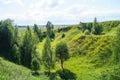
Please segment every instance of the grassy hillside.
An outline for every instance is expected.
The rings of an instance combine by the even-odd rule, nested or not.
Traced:
[[[116,76],[117,75],[117,71],[115,70],[119,70],[118,66],[113,63],[112,60],[112,44],[111,44],[116,31],[116,29],[119,25],[120,21],[108,21],[106,22],[102,22],[98,24],[102,24],[104,29],[105,34],[101,35],[95,35],[89,34],[91,35],[85,35],[84,32],[83,34],[79,25],[75,25],[69,30],[65,32],[66,31],[62,31],[59,33],[57,33],[56,39],[52,42],[53,48],[58,41],[63,41],[67,42],[71,56],[71,58],[67,61],[64,64],[65,68],[76,74],[76,79],[79,80],[113,80],[114,77],[117,80],[119,80],[120,78],[120,77]],[[106,27],[109,27],[111,23],[112,22],[112,24],[116,24],[115,26],[111,27],[112,28],[108,31],[107,32]],[[64,38],[61,37],[64,32],[65,36]]]
[[[27,68],[20,65],[18,65],[3,59],[4,58],[0,58],[0,80],[47,80],[48,79],[45,75],[41,74],[40,76],[34,76],[32,75],[32,71]]]
[[[85,35],[82,31],[80,25],[75,25],[67,27],[61,27],[60,30],[57,28],[54,30],[55,34],[55,39],[51,42],[53,53],[55,50],[56,44],[61,41],[63,41],[67,43],[69,49],[70,55],[70,59],[66,61],[65,61],[64,65],[66,72],[66,76],[68,80],[119,80],[120,78],[118,74],[120,71],[119,67],[112,62],[112,46],[111,42],[115,34],[116,30],[120,23],[120,21],[109,21],[105,22],[101,22],[98,24],[102,24],[104,30],[102,35],[94,35],[90,33],[89,35]],[[40,69],[41,74],[38,76],[33,76],[31,72],[33,72],[30,70],[20,65],[18,65],[3,59],[4,58],[0,58],[0,80],[41,80],[49,80],[47,79],[54,80],[61,80],[60,69],[61,69],[59,64],[57,62],[55,65],[55,69],[52,70],[52,74],[53,74],[51,78],[49,78],[42,73]],[[40,57],[43,49],[44,41],[44,40],[43,41],[39,43],[37,49],[39,53],[39,55]],[[24,32],[20,35],[23,36]],[[22,28],[20,31],[21,34],[22,30]],[[64,37],[61,36],[64,34]],[[109,26],[109,30],[108,28]]]

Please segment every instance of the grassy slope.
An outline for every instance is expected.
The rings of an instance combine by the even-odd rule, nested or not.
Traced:
[[[76,25],[71,28],[71,29],[66,32],[60,32],[61,33],[55,32],[56,36],[55,40],[52,43],[52,48],[54,53],[55,46],[59,41],[63,41],[67,42],[71,56],[71,57],[69,60],[65,61],[64,66],[67,69],[76,74],[77,80],[103,80],[99,78],[99,77],[103,71],[108,70],[106,69],[110,69],[114,66],[111,66],[110,62],[111,58],[111,45],[108,39],[112,39],[112,38],[115,33],[116,27],[112,28],[111,30],[106,32],[105,35],[98,36],[92,35],[84,35],[81,31],[79,27],[78,29],[78,25]],[[11,80],[45,80],[49,79],[44,75],[42,75],[38,77],[35,77],[31,75],[31,71],[28,69],[22,66],[18,65],[15,64],[0,58],[0,80],[4,79]],[[40,56],[43,48],[44,40],[43,42],[38,44],[38,50],[40,54]],[[56,64],[55,70],[59,70],[61,68],[57,65]],[[61,39],[61,35],[64,33],[66,37],[62,38]],[[105,26],[107,26],[106,24]]]
[[[76,74],[77,78],[75,79],[80,80],[101,80],[104,79],[99,77],[104,74],[101,74],[105,72],[104,71],[112,69],[114,66],[112,62],[111,63],[112,57],[111,59],[112,53],[111,47],[112,48],[110,40],[112,40],[115,33],[116,27],[114,27],[109,31],[106,32],[105,35],[85,35],[82,33],[81,32],[77,25],[70,30],[66,32],[57,33],[56,39],[55,40],[52,44],[53,47],[55,47],[55,44],[59,41],[63,41],[67,42],[69,49],[69,50],[71,54],[71,58],[67,61],[64,63],[64,67],[72,72]],[[61,38],[62,33],[66,34],[64,38]]]
[[[4,58],[0,58],[0,80],[47,80],[48,78],[44,75],[42,75],[38,77],[32,76],[31,72],[33,72],[27,68],[23,67],[24,66],[18,65],[13,63],[3,59]]]

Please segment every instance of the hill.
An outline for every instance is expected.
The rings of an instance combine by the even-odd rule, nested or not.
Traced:
[[[15,64],[0,57],[0,80],[47,80],[48,78],[44,75],[43,74],[40,76],[34,76],[32,75],[32,71],[29,69],[23,66]]]
[[[51,44],[53,52],[55,52],[55,48],[57,43],[61,41],[63,41],[67,43],[69,49],[70,55],[70,60],[69,58],[66,62],[65,60],[64,66],[66,71],[66,76],[67,80],[118,80],[120,79],[120,75],[117,73],[120,73],[119,69],[120,70],[118,65],[115,65],[113,61],[112,60],[112,52],[113,54],[112,47],[112,41],[115,34],[116,30],[120,25],[120,21],[107,21],[103,22],[98,22],[98,24],[102,25],[103,29],[102,33],[98,35],[91,34],[93,33],[91,32],[88,33],[90,34],[86,34],[85,31],[86,29],[91,29],[87,26],[89,25],[90,27],[92,23],[84,23],[84,27],[81,26],[81,24],[74,25],[66,27],[59,27],[54,29],[55,37],[55,39],[52,39],[52,43]],[[42,73],[38,76],[34,76],[32,75],[32,71],[29,69],[20,65],[15,64],[2,58],[0,58],[0,79],[3,80],[7,79],[14,80],[56,80],[62,80],[63,77],[60,71],[60,67],[58,63],[55,63],[55,69],[52,70],[52,77],[50,78],[44,74],[41,70],[38,70]],[[43,50],[44,40],[37,45],[37,49],[39,53],[40,57]],[[19,29],[20,36],[23,36],[25,32],[25,30],[21,29]],[[23,33],[21,32],[24,31]],[[83,30],[84,28],[85,30]],[[91,28],[92,30],[92,27]]]

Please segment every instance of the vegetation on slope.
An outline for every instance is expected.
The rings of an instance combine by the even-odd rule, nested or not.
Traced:
[[[55,80],[59,80],[63,79],[70,80],[118,80],[120,79],[120,75],[117,73],[120,73],[119,64],[117,63],[116,65],[113,60],[113,59],[115,55],[119,54],[119,48],[115,47],[114,46],[115,49],[113,51],[113,43],[115,40],[113,40],[113,37],[116,36],[116,30],[120,29],[119,28],[120,21],[97,22],[95,20],[94,24],[97,24],[99,26],[94,26],[93,28],[93,23],[84,23],[80,23],[80,24],[67,27],[57,28],[53,30],[53,26],[51,23],[51,27],[48,25],[47,24],[48,32],[46,33],[42,32],[41,34],[45,36],[41,39],[43,39],[41,42],[37,43],[35,50],[32,49],[31,48],[31,52],[33,50],[33,52],[32,54],[36,52],[38,54],[35,56],[39,57],[40,63],[37,64],[40,65],[41,69],[33,67],[36,69],[34,70],[39,69],[37,70],[39,74],[39,70],[41,73],[40,75],[36,77],[32,75],[31,74],[31,70],[23,67],[22,66],[11,63],[8,61],[1,59],[0,60],[0,69],[1,71],[0,78],[4,80],[5,79],[17,79],[15,78],[24,80],[28,79],[35,80],[39,79],[42,80],[46,79]],[[60,63],[56,61],[55,53],[56,45],[61,41],[66,43],[68,47],[70,55],[70,58],[63,63],[64,67],[64,73],[61,69]],[[54,57],[53,56],[55,64],[55,65],[54,69],[48,70],[51,71],[49,76],[46,77],[46,70],[44,66],[43,65],[42,57],[42,53],[43,49],[48,51],[48,55],[50,51],[51,51]],[[47,50],[43,45],[45,44],[45,37],[46,37],[48,33],[53,34],[53,33],[56,35],[52,35],[51,39],[50,37],[51,42],[48,43],[52,45],[48,45],[51,46],[52,52],[51,50]],[[19,35],[23,37],[20,38],[23,38],[24,34],[23,32],[22,34],[20,29]],[[119,35],[117,35],[116,39],[119,43],[119,39],[117,37],[119,37]],[[21,39],[20,44],[25,44],[21,42],[25,40],[23,39]],[[104,29],[100,31],[100,33],[98,28],[102,28]],[[98,32],[97,34],[92,32],[94,31],[93,30]],[[30,68],[31,64],[31,62],[30,62],[28,67]],[[14,77],[14,72],[17,75],[15,76]],[[39,30],[35,30],[37,31],[38,34],[39,32]],[[30,43],[32,42],[28,41],[26,41]],[[106,28],[109,27],[110,27],[110,29]],[[46,45],[48,44],[46,41]],[[33,31],[30,32],[34,33]],[[60,52],[60,49],[59,51],[56,52]],[[32,37],[30,36],[29,36],[30,38]],[[114,44],[118,44],[116,43],[114,43]],[[27,49],[30,50],[29,48]],[[50,32],[49,31],[50,28]]]
[[[47,80],[48,78],[43,74],[39,75],[41,76],[36,76],[36,77],[32,75],[31,69],[30,71],[28,68],[27,68],[20,65],[15,64],[8,61],[2,58],[0,58],[0,80]]]

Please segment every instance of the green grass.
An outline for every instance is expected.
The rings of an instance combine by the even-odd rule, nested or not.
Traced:
[[[76,74],[77,80],[103,80],[103,72],[110,69],[115,65],[112,63],[111,62],[111,57],[112,53],[111,48],[111,44],[110,39],[111,41],[115,33],[115,30],[117,29],[113,28],[110,32],[109,30],[108,34],[102,35],[84,35],[81,31],[81,30],[76,27],[73,27],[73,28],[66,32],[64,32],[65,36],[64,38],[61,38],[61,36],[63,32],[59,33],[58,32],[56,38],[52,43],[52,45],[54,48],[58,41],[63,41],[67,42],[69,49],[70,54],[71,52],[71,58],[69,60],[65,61],[64,65],[65,69],[67,69]],[[56,66],[56,70],[59,70],[60,68],[57,64]],[[108,74],[110,73],[105,73]]]
[[[91,35],[86,35],[83,33],[82,32],[78,25],[74,25],[71,29],[67,31],[63,31],[59,33],[57,31],[57,27],[55,30],[55,38],[52,42],[51,45],[53,52],[55,52],[55,48],[57,43],[60,41],[65,41],[67,44],[69,49],[70,55],[70,59],[69,59],[64,63],[64,67],[66,70],[66,75],[69,77],[73,75],[74,78],[75,79],[67,79],[70,80],[109,80],[111,79],[106,79],[104,76],[108,76],[106,77],[108,78],[109,75],[113,74],[112,71],[114,71],[113,67],[116,66],[112,63],[111,58],[112,52],[111,47],[112,49],[111,42],[111,41],[115,33],[117,27],[113,27],[110,31],[104,31],[105,34],[103,35],[95,35],[89,34]],[[49,80],[49,79],[46,75],[42,74],[40,76],[33,76],[30,69],[27,68],[20,65],[18,65],[3,59],[4,58],[0,58],[0,80]],[[55,64],[55,69],[51,70],[52,73],[51,78],[53,80],[61,80],[60,75],[57,73],[62,73],[58,70],[61,70],[59,62]],[[38,44],[37,47],[37,53],[38,51],[40,57],[42,56],[42,52],[44,43],[45,40],[44,40]],[[20,36],[23,36],[25,32],[24,28],[19,30]],[[106,27],[109,26],[110,22],[106,22],[108,23],[103,23],[105,28]],[[41,65],[41,69],[40,72],[43,73],[44,70],[45,72],[43,65]],[[64,32],[65,36],[64,38],[61,37]],[[68,71],[68,75],[67,73]],[[70,75],[71,73],[72,75]],[[111,80],[113,80],[112,78]]]
[[[46,80],[49,78],[44,75],[43,74],[38,77],[36,77],[32,75],[32,71],[27,68],[20,65],[18,65],[3,59],[4,58],[0,58],[0,80]]]

